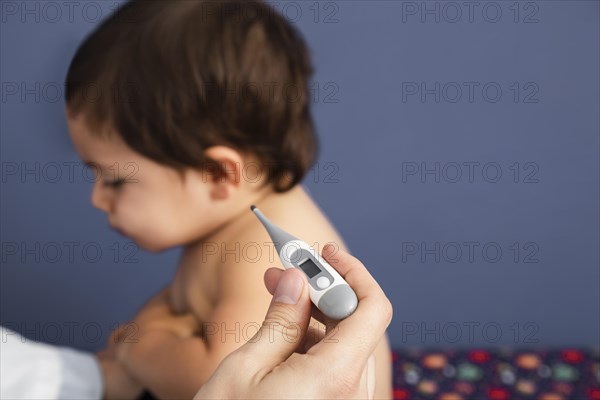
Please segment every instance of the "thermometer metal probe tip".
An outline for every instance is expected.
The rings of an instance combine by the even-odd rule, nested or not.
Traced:
[[[278,253],[280,253],[283,246],[287,243],[294,240],[299,240],[299,239],[286,232],[274,224],[264,216],[260,210],[256,206],[252,205],[251,210],[257,217],[263,225],[269,234],[274,245]]]

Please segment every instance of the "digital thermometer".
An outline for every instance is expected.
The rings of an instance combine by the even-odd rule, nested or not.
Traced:
[[[354,291],[331,265],[324,260],[317,252],[306,243],[286,232],[274,224],[263,215],[257,207],[251,205],[251,209],[267,230],[283,264],[286,269],[295,268],[300,269],[306,276],[308,281],[311,300],[323,314],[332,319],[340,320],[352,314],[358,305],[358,300]]]

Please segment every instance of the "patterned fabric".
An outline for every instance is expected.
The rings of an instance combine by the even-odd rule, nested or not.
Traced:
[[[393,351],[394,375],[394,398],[398,400],[421,399],[444,400],[488,399],[493,400],[566,400],[570,399],[585,400],[600,400],[600,348],[591,350],[569,349],[547,351],[539,350],[502,349],[496,350],[451,350],[443,351],[421,350],[401,350]]]

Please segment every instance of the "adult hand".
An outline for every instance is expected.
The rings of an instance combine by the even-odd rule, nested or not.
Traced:
[[[323,256],[340,274],[354,290],[359,300],[358,307],[352,315],[339,322],[328,320],[311,304],[306,278],[298,269],[285,270],[269,269],[265,274],[265,285],[274,296],[262,326],[255,336],[237,350],[226,357],[209,380],[196,395],[195,399],[222,399],[253,398],[262,399],[307,398],[318,399],[329,398],[358,399],[373,398],[375,386],[375,366],[372,354],[383,335],[392,318],[392,306],[378,284],[359,260],[342,251],[335,253],[334,246],[325,246]],[[327,334],[319,340],[310,340],[307,335],[311,315],[328,326]]]

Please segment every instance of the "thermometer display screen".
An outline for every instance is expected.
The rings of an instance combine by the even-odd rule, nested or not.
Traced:
[[[309,278],[310,279],[311,279],[322,271],[320,269],[309,257],[308,259],[301,263],[299,266],[305,273]]]

